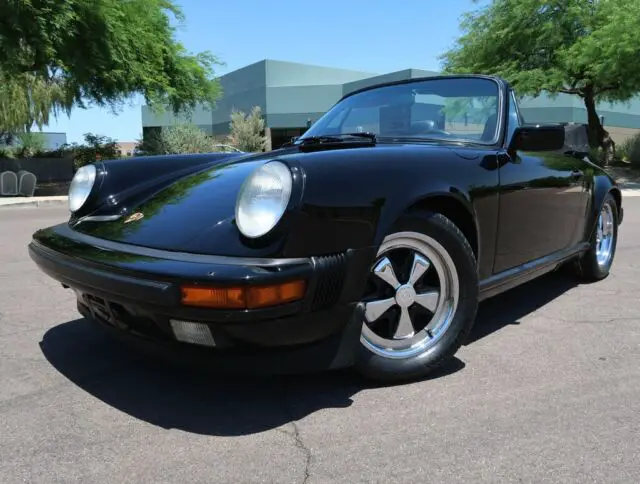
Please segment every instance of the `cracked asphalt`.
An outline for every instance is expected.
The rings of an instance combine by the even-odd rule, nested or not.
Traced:
[[[345,372],[300,377],[223,379],[203,372],[191,372],[140,357],[84,322],[76,312],[73,295],[38,271],[27,255],[26,246],[33,230],[65,220],[64,208],[2,208],[0,216],[0,482],[235,483],[477,482],[640,483],[640,300],[637,283],[640,279],[640,198],[628,198],[612,275],[602,282],[580,286],[564,274],[551,274],[482,304],[474,332],[447,371],[428,380],[399,386],[374,387]]]

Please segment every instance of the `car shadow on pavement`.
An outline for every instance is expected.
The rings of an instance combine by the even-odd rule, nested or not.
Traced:
[[[296,376],[253,377],[249,376],[225,376],[192,366],[174,365],[161,359],[139,354],[84,319],[79,319],[55,326],[45,334],[40,345],[44,355],[54,368],[79,387],[103,402],[138,419],[163,428],[173,428],[204,435],[235,436],[253,434],[284,426],[322,409],[349,407],[353,402],[352,397],[361,390],[377,386],[347,370]],[[575,285],[571,279],[557,275],[542,278],[481,304],[476,324],[466,344],[491,334],[508,325],[518,324],[521,318],[550,301]],[[454,357],[449,365],[428,379],[433,379],[451,374],[464,368],[464,362]]]
[[[492,298],[484,301],[480,304],[475,324],[464,345],[468,345],[498,331],[507,326],[520,324],[520,320],[578,285],[578,280],[567,271],[558,270],[558,271],[547,274]]]
[[[345,370],[296,376],[227,376],[204,369],[184,364],[172,364],[161,358],[140,354],[83,318],[57,325],[46,332],[40,344],[41,351],[54,368],[76,385],[101,401],[135,418],[166,429],[172,428],[203,435],[234,436],[253,434],[285,426],[322,409],[350,407],[353,403],[352,396],[364,389],[377,386]],[[438,378],[459,370],[465,365],[455,357],[450,364],[428,379]]]

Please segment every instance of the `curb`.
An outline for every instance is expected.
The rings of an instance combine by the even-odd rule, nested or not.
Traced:
[[[623,188],[621,189],[622,197],[636,197],[640,196],[640,189],[627,189]]]
[[[18,201],[7,203],[2,203],[0,199],[0,209],[5,208],[25,208],[32,207],[36,208],[41,207],[50,207],[67,205],[68,203],[67,199],[53,199],[49,200],[32,200]]]

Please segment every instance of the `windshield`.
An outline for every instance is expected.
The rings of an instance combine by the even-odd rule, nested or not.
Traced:
[[[379,138],[407,138],[456,141],[490,144],[497,142],[498,132],[497,120],[499,91],[498,84],[493,80],[481,78],[435,78],[374,88],[348,97],[339,102],[307,130],[300,140],[316,136],[328,136],[359,132],[372,132]]]

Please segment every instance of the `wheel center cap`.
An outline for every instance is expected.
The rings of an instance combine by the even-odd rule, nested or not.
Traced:
[[[395,297],[396,303],[402,308],[406,308],[410,306],[415,302],[416,294],[414,289],[411,285],[403,285],[398,288]]]

